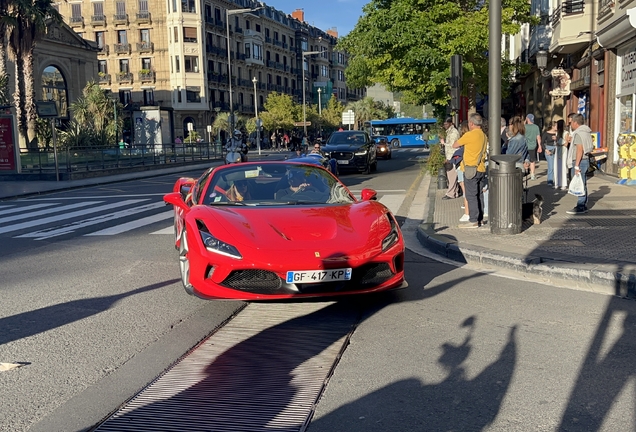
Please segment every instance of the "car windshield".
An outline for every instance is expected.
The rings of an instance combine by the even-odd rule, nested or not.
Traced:
[[[364,133],[357,131],[353,132],[334,132],[330,137],[326,144],[343,144],[358,145],[366,143],[366,136]]]
[[[320,204],[343,204],[355,202],[354,198],[345,186],[324,169],[316,165],[286,162],[282,163],[256,163],[228,165],[217,168],[214,172],[207,187],[204,204],[214,206],[229,205],[252,206],[274,206]]]

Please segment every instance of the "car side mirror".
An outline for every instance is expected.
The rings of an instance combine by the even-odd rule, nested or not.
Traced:
[[[377,192],[372,189],[366,188],[361,190],[361,199],[364,201],[373,200],[377,200]]]
[[[190,209],[188,205],[185,202],[180,192],[173,192],[168,194],[164,195],[163,199],[166,204],[171,204],[187,213]]]

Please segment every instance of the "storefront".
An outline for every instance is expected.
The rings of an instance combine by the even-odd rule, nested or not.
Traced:
[[[613,150],[613,158],[617,163],[620,182],[624,184],[636,185],[636,137],[634,121],[634,110],[636,87],[636,41],[617,49],[617,69],[620,73],[616,74],[616,106],[615,131],[617,138],[617,144]]]

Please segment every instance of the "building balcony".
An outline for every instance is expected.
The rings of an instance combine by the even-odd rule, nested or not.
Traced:
[[[71,16],[69,19],[69,26],[72,27],[83,27],[84,25],[84,18],[81,16]]]
[[[128,72],[119,72],[117,76],[117,82],[120,83],[131,83],[133,80],[133,74]]]
[[[143,42],[138,42],[136,45],[138,53],[139,52],[152,52],[154,49],[154,43],[145,41]]]
[[[130,52],[130,44],[126,43],[116,43],[118,44],[114,44],[114,52],[117,54],[129,54]]]
[[[239,86],[248,87],[253,87],[253,84],[251,80],[244,79],[240,79],[238,83]]]
[[[246,64],[249,65],[264,65],[264,62],[262,58],[258,58],[248,57],[245,60]]]
[[[241,33],[241,34],[243,33],[243,29],[239,27],[235,27],[234,30],[237,33]]]
[[[550,18],[552,29],[551,43],[549,49],[550,53],[558,50],[560,54],[571,54],[590,44],[589,37],[581,37],[580,33],[593,31],[591,15],[595,9],[591,6],[592,0],[565,0],[555,9]]]
[[[103,73],[99,73],[98,76],[98,80],[100,84],[110,84],[111,82],[111,75],[109,74]]]
[[[109,54],[109,46],[107,45],[102,45],[104,46],[99,46],[97,47],[101,50],[98,53],[98,54],[107,55]]]
[[[141,11],[136,14],[136,19],[137,23],[150,23],[151,21],[151,17],[150,12],[146,11]]]
[[[106,25],[106,20],[105,15],[101,14],[103,15],[92,15],[91,18],[91,24],[94,25]]]
[[[138,75],[141,82],[154,82],[155,78],[155,72],[150,70],[141,70]]]
[[[116,24],[120,24],[127,25],[128,23],[128,15],[126,14],[115,14],[113,17],[113,23]]]

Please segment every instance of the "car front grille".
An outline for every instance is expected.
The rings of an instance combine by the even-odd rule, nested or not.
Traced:
[[[350,160],[354,157],[352,152],[343,152],[333,151],[335,152],[331,152],[331,158],[333,158],[337,160]]]
[[[234,289],[251,293],[270,294],[274,294],[281,288],[282,282],[278,275],[272,272],[263,270],[235,270],[220,284],[223,286]]]
[[[287,284],[275,273],[264,270],[235,270],[219,285],[229,288],[256,294],[282,294],[297,293],[310,294],[348,292],[353,292],[371,288],[385,282],[395,275],[387,263],[370,263],[353,269],[352,279],[348,281],[338,281],[319,283],[307,283]]]

